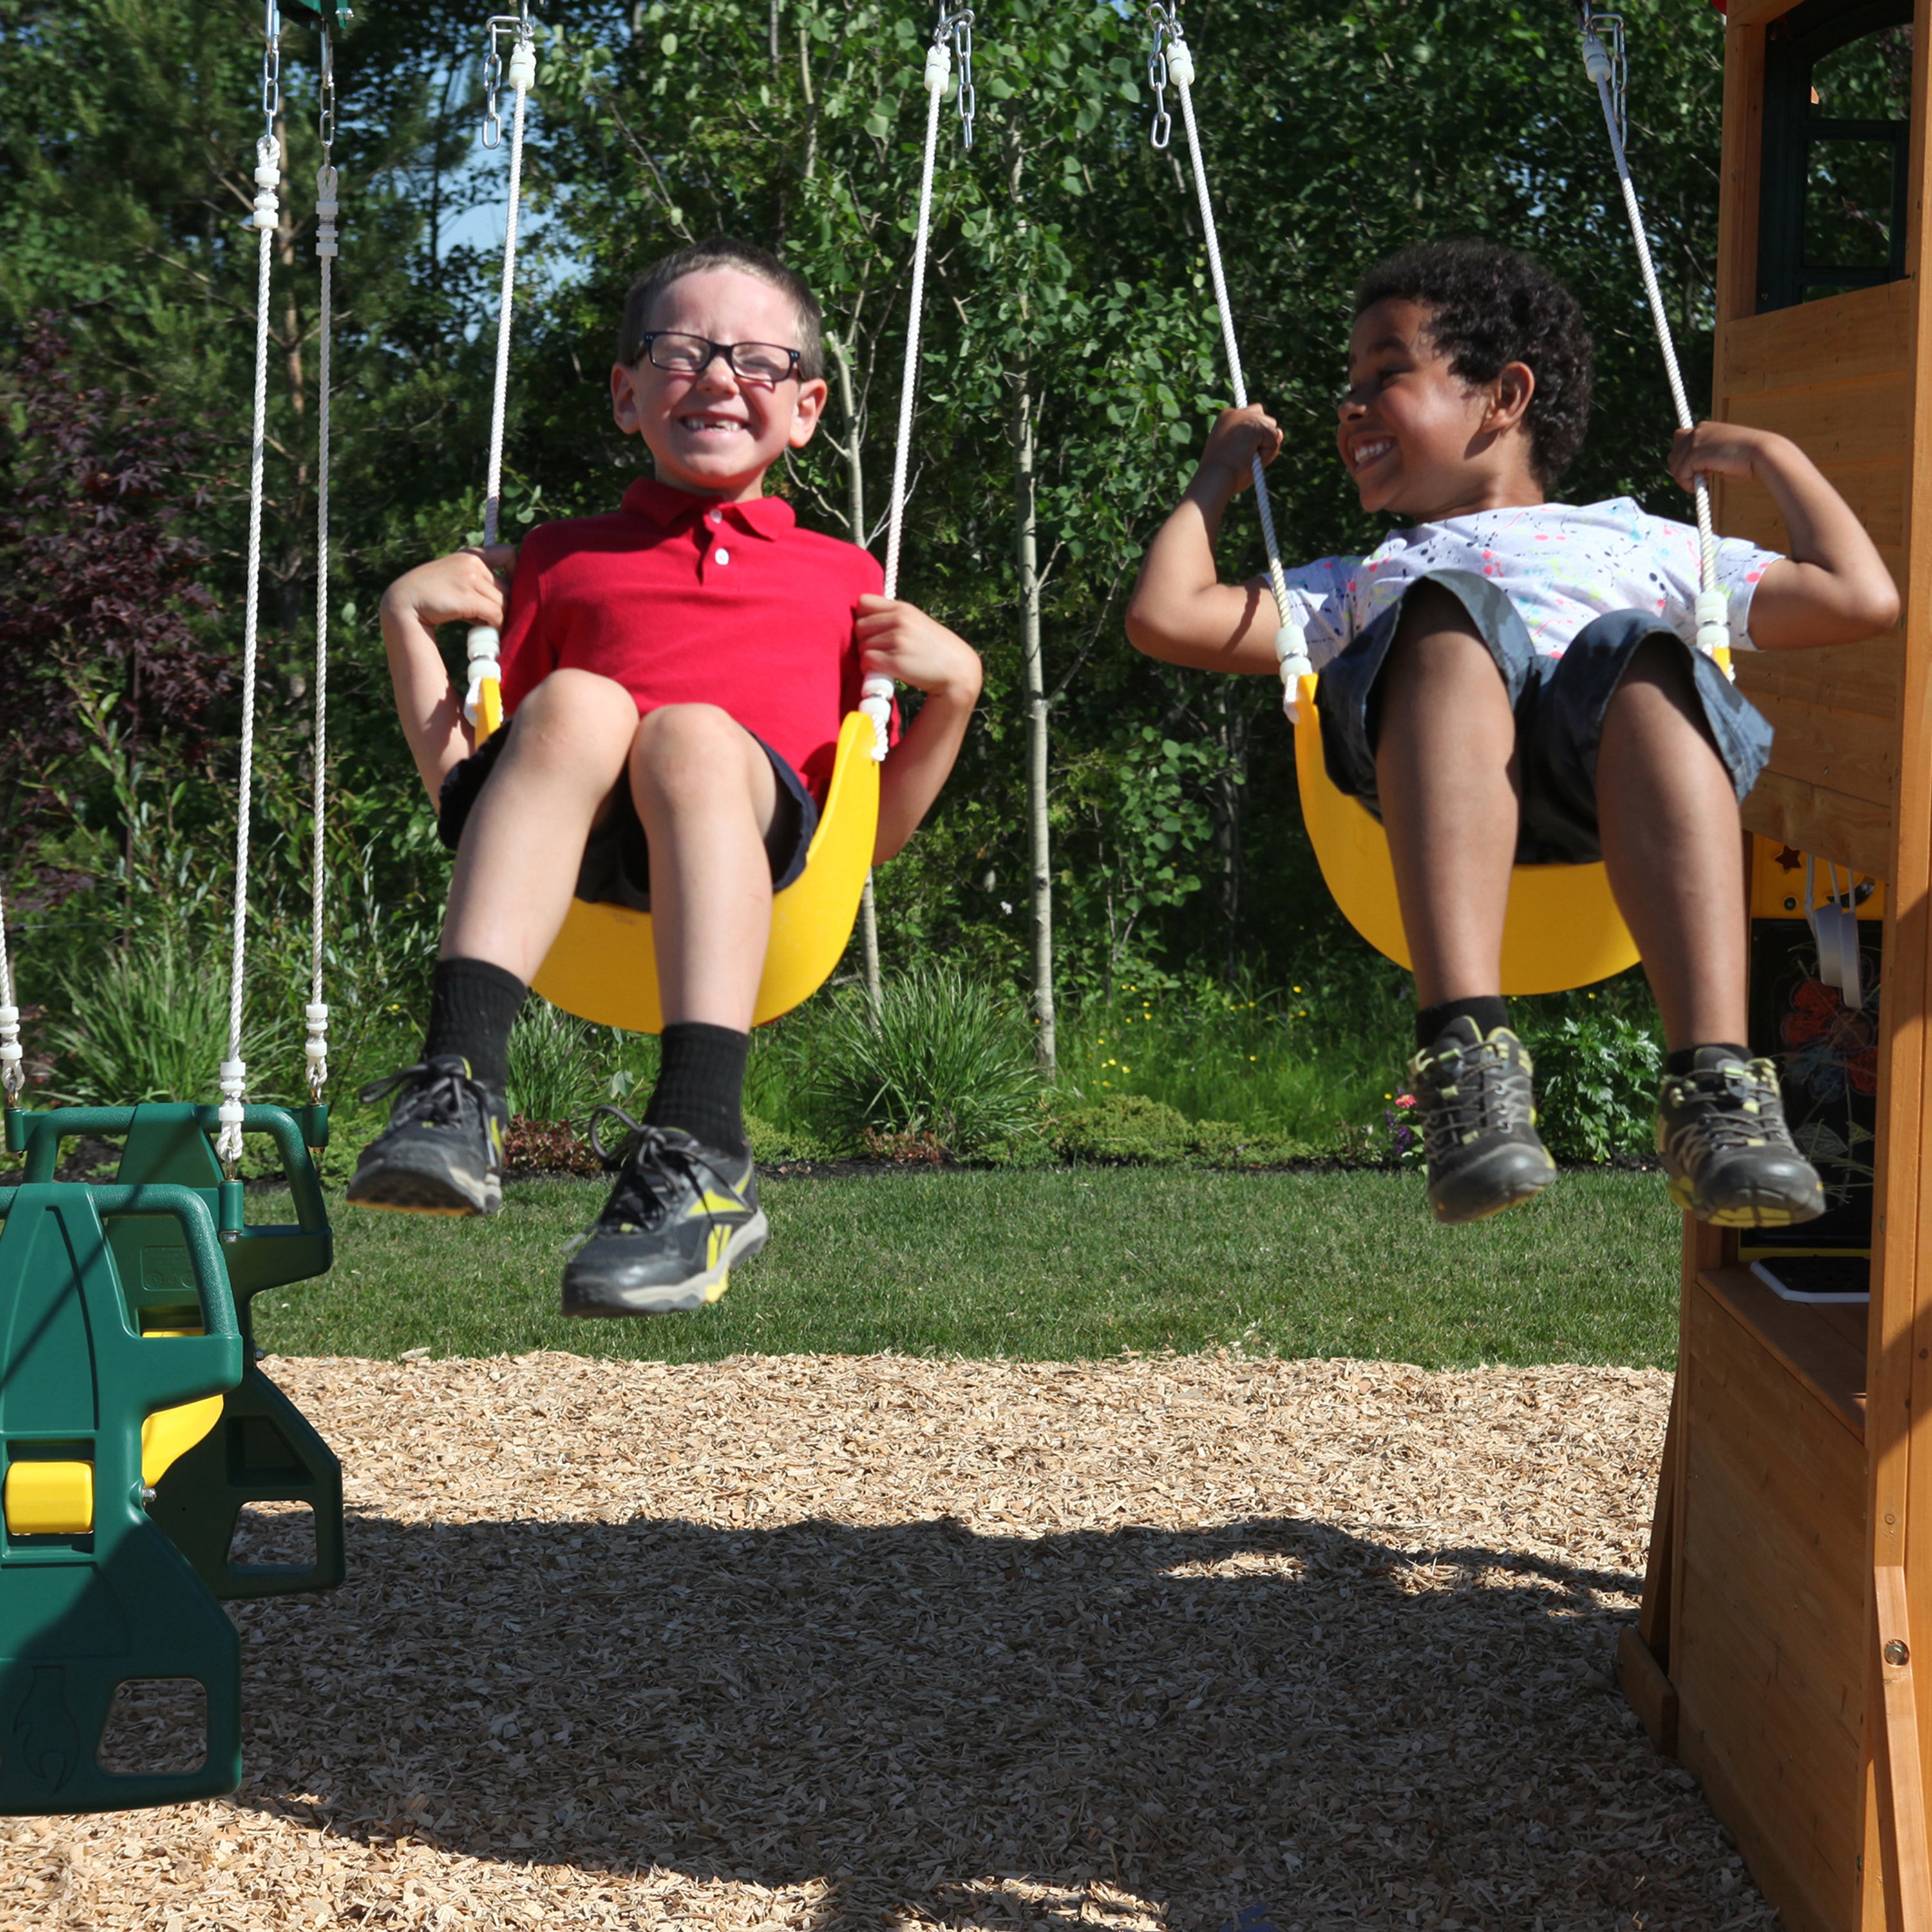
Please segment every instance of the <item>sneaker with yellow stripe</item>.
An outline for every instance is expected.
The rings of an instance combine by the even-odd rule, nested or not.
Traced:
[[[731,1266],[756,1254],[766,1243],[769,1225],[758,1204],[754,1166],[748,1154],[734,1156],[674,1128],[641,1126],[619,1108],[602,1108],[632,1132],[623,1165],[607,1205],[566,1267],[561,1310],[568,1317],[611,1317],[698,1310],[719,1298],[727,1289]],[[592,1142],[604,1152],[593,1124]]]

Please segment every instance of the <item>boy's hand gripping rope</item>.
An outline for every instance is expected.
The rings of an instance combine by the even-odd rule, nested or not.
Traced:
[[[486,103],[480,142],[487,150],[500,146],[502,130],[499,94],[506,77],[514,92],[506,220],[482,538],[486,548],[497,542],[500,516],[502,456],[512,333],[514,269],[526,100],[536,77],[535,26],[527,9],[518,16],[496,16],[488,22],[488,48],[483,71]],[[493,732],[501,722],[500,633],[495,626],[477,626],[467,633],[467,685],[463,709],[466,722]],[[500,50],[500,36],[514,35],[506,73]]]
[[[227,1054],[220,1068],[220,1103],[217,1152],[230,1180],[241,1156],[247,1071],[242,1051],[252,766],[261,556],[272,244],[280,219],[280,146],[274,130],[280,104],[279,83],[279,14],[277,0],[266,0],[261,101],[266,130],[257,142],[253,222],[259,233],[255,368],[244,628],[241,730]]]
[[[320,128],[322,159],[316,175],[317,229],[315,251],[320,262],[316,606],[313,754],[310,992],[304,1011],[306,1072],[311,1100],[320,1106],[328,1076],[328,1006],[323,1000],[327,655],[328,609],[332,379],[332,266],[338,254],[338,172],[332,163],[336,103],[332,44],[326,22],[322,27]]]
[[[1625,151],[1625,97],[1627,69],[1624,20],[1618,14],[1593,13],[1585,0],[1579,6],[1585,70],[1598,90],[1640,267],[1666,369],[1678,428],[1689,430],[1694,424]],[[1717,545],[1707,480],[1700,474],[1694,476],[1694,491],[1700,542],[1700,590],[1695,604],[1697,648],[1731,674],[1727,599],[1718,586]]]
[[[1196,70],[1178,15],[1178,0],[1158,0],[1148,8],[1156,28],[1148,69],[1156,104],[1151,140],[1156,150],[1167,147],[1172,122],[1166,105],[1166,88],[1171,80],[1178,94],[1234,405],[1245,409],[1248,400],[1191,94]],[[1262,462],[1258,456],[1252,459],[1252,478],[1270,585],[1279,617],[1275,647],[1283,689],[1283,709],[1291,720],[1296,717],[1298,680],[1311,670],[1304,631],[1296,618],[1282,565]]]
[[[888,514],[884,595],[896,598],[916,382],[925,276],[940,104],[950,80],[954,47],[961,64],[958,105],[963,147],[971,148],[975,101],[971,70],[973,12],[968,8],[952,8],[942,0],[926,61],[922,81],[927,96],[927,114],[912,268],[906,350]],[[860,709],[874,724],[874,759],[882,761],[886,755],[894,685],[890,676],[873,673],[862,680]]]

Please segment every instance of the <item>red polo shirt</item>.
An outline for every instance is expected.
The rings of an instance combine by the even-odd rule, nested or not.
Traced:
[[[718,706],[783,756],[824,805],[842,717],[858,705],[862,674],[854,628],[859,597],[883,590],[880,563],[856,545],[798,527],[790,505],[774,497],[721,504],[646,478],[632,482],[616,514],[538,525],[520,545],[500,655],[506,712],[555,668],[592,670],[625,685],[642,715],[665,705],[700,702]]]

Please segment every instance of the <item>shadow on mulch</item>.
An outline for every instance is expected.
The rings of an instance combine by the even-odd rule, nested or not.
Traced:
[[[1606,1675],[1636,1576],[1484,1547],[1400,1548],[1302,1519],[1250,1520],[1193,1532],[1131,1528],[1025,1538],[981,1534],[949,1518],[877,1528],[813,1520],[760,1532],[661,1520],[408,1524],[373,1515],[351,1522],[351,1582],[331,1598],[237,1606],[246,1641],[246,1781],[236,1802],[380,1847],[403,1838],[485,1859],[623,1872],[648,1867],[778,1887],[827,1880],[814,1923],[828,1929],[916,1923],[1075,1923],[1096,1880],[1160,1904],[1174,1926],[1209,1928],[1263,1900],[1277,1926],[1711,1927],[1761,1922],[1714,1882],[1713,1822],[1685,1774],[1653,1754]]]

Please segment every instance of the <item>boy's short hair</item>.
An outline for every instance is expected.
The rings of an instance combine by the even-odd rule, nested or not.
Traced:
[[[645,352],[644,338],[658,298],[675,282],[692,274],[728,267],[749,274],[778,290],[790,298],[796,313],[798,340],[788,346],[799,350],[798,374],[806,381],[821,378],[824,368],[822,311],[804,280],[769,251],[735,238],[719,235],[683,248],[658,260],[632,284],[627,299],[617,350],[619,360],[627,366],[634,364]]]
[[[1543,265],[1517,251],[1478,240],[1452,240],[1413,245],[1376,264],[1355,292],[1354,315],[1385,299],[1413,301],[1431,311],[1430,335],[1456,376],[1478,385],[1492,381],[1508,362],[1521,362],[1535,375],[1535,388],[1524,422],[1532,446],[1531,462],[1542,488],[1550,490],[1572,462],[1582,445],[1591,409],[1593,346],[1579,303]]]

